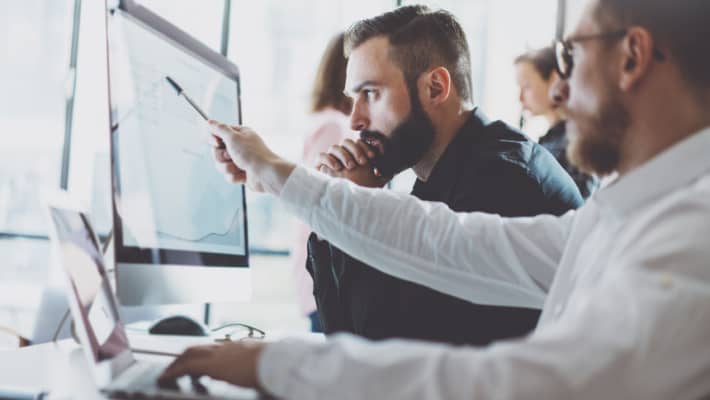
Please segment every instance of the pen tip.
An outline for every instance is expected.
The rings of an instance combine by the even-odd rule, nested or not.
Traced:
[[[175,89],[178,95],[182,92],[182,88],[170,77],[169,76],[165,76],[166,81]]]

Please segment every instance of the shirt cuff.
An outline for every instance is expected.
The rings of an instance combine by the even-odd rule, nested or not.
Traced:
[[[303,391],[304,380],[299,377],[298,371],[302,366],[304,360],[308,355],[313,353],[314,347],[320,344],[316,342],[312,343],[307,341],[295,339],[287,339],[267,344],[264,348],[259,358],[257,368],[258,378],[261,385],[268,393],[280,398],[284,398]]]
[[[318,204],[322,195],[326,188],[329,180],[327,176],[299,165],[294,169],[281,190],[280,198],[286,210],[308,223],[310,220],[310,216],[315,204]]]

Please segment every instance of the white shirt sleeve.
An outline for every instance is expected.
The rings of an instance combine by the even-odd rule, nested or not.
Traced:
[[[430,400],[481,399],[512,400],[516,399],[577,400],[609,399],[688,400],[707,398],[710,394],[710,233],[710,206],[706,190],[694,195],[673,194],[666,200],[649,205],[623,222],[624,229],[614,238],[608,261],[601,265],[590,264],[581,271],[564,303],[564,310],[523,340],[503,342],[484,348],[457,347],[397,340],[374,343],[343,335],[319,344],[291,341],[268,344],[259,360],[259,377],[266,389],[276,395],[296,399],[426,399]],[[503,230],[511,230],[505,223],[483,220],[484,224],[503,225]],[[445,266],[454,269],[469,265],[461,254],[460,266]],[[353,193],[360,199],[369,197],[358,190]],[[472,263],[480,262],[479,255],[471,255]],[[328,190],[334,190],[341,184],[330,184]],[[396,241],[384,235],[376,239]],[[458,252],[457,245],[445,250]],[[461,218],[460,226],[470,223]],[[511,239],[519,246],[522,239]]]
[[[266,388],[275,395],[295,399],[425,399],[429,400],[482,399],[511,400],[515,399],[580,400],[617,399],[676,400],[700,398],[710,393],[710,286],[698,282],[697,276],[654,271],[651,263],[641,266],[620,265],[593,288],[579,290],[571,298],[565,313],[558,321],[546,325],[524,340],[504,342],[482,349],[430,344],[399,340],[370,342],[351,336],[338,336],[325,343],[309,343],[293,340],[268,344],[259,362],[259,376]]]
[[[505,219],[495,215],[479,213],[455,213],[443,203],[424,202],[411,195],[384,190],[363,188],[341,179],[330,179],[318,173],[298,166],[289,178],[280,195],[287,209],[302,219],[320,235],[352,256],[390,275],[420,284],[473,303],[517,307],[541,308],[557,267],[574,219],[574,211],[560,217],[546,215],[530,218]]]

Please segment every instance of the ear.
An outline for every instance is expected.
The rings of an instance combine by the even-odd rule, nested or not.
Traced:
[[[439,66],[422,75],[420,82],[420,86],[419,90],[422,98],[421,100],[423,104],[439,105],[443,103],[450,97],[452,90],[452,83],[449,71],[444,67]]]
[[[655,45],[651,34],[646,29],[639,27],[634,27],[629,29],[627,35],[623,40],[621,49],[622,53],[621,64],[621,71],[619,84],[622,91],[629,91],[636,87],[644,78],[648,73],[651,67],[654,54]]]

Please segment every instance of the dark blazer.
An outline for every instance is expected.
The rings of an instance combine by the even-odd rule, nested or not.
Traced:
[[[533,309],[478,305],[441,293],[421,285],[395,278],[356,260],[325,241],[310,235],[306,267],[314,279],[314,291],[320,319],[325,333],[348,332],[374,339],[401,337],[464,344],[484,345],[492,341],[525,335],[535,327],[540,311]],[[583,200],[574,182],[549,152],[518,131],[499,121],[491,122],[478,109],[471,116],[440,158],[427,181],[417,180],[411,193],[422,200],[444,202],[454,211],[466,212],[479,211],[510,217],[549,214],[560,215],[583,204]]]

